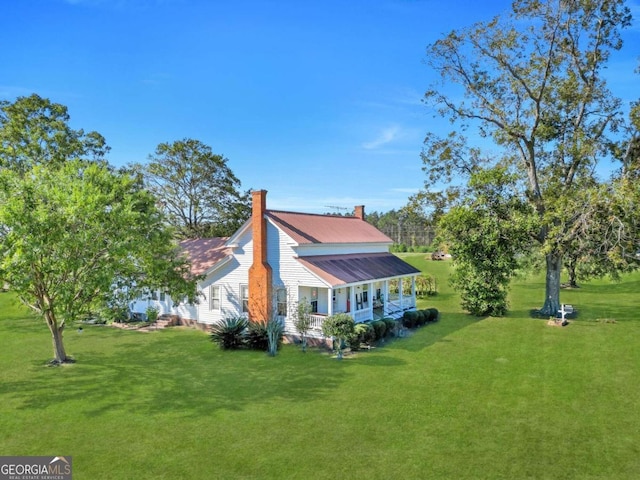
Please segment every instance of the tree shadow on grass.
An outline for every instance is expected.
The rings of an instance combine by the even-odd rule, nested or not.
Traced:
[[[454,313],[440,312],[439,322],[429,323],[423,326],[409,331],[409,335],[404,338],[398,338],[391,347],[414,352],[420,351],[436,343],[450,341],[447,337],[464,328],[482,321],[484,317],[479,317],[457,312]]]
[[[605,283],[600,281],[582,283],[580,288],[568,289],[561,289],[561,302],[573,305],[576,310],[577,315],[568,319],[584,321],[594,321],[598,319],[614,319],[618,321],[627,321],[636,320],[638,316],[638,308],[636,296],[640,289],[640,281],[624,281],[620,282],[610,281]],[[546,320],[548,316],[535,316],[531,313],[543,304],[541,297],[539,304],[532,306],[531,310],[514,310],[509,313],[508,317],[540,318]],[[542,294],[544,290],[544,285],[535,286]],[[518,285],[518,289],[523,287]]]
[[[185,416],[196,416],[208,414],[218,410],[238,411],[253,403],[277,400],[296,402],[306,402],[329,394],[350,375],[346,363],[331,361],[316,352],[302,353],[286,346],[276,357],[269,357],[266,353],[251,351],[221,351],[204,336],[157,333],[151,334],[155,338],[140,338],[132,340],[131,335],[147,335],[139,333],[126,335],[106,353],[99,351],[78,351],[76,364],[57,368],[38,368],[29,373],[27,381],[2,382],[0,393],[18,400],[22,409],[44,409],[56,405],[73,403],[79,415],[90,417],[100,416],[116,409],[124,413],[144,411],[151,415],[166,411]]]
[[[635,294],[640,292],[640,281],[631,281],[628,280],[624,281],[610,281],[606,283],[595,283],[593,282],[585,283],[578,289],[572,290],[570,291],[581,295],[584,292],[589,295],[608,295],[631,294]]]
[[[454,292],[450,292],[444,293],[439,292],[435,295],[431,296],[421,296],[417,298],[419,305],[426,304],[424,305],[439,304],[444,304],[448,302],[452,299],[458,295]]]
[[[360,365],[379,367],[396,367],[406,365],[406,362],[400,359],[384,354],[380,350],[371,352],[363,351],[359,351],[352,361]],[[389,343],[379,348],[383,349],[392,344]]]
[[[518,320],[519,319],[531,319],[548,320],[550,316],[544,316],[538,314],[540,306],[536,308],[524,309],[519,309],[509,310],[505,316],[505,318]]]

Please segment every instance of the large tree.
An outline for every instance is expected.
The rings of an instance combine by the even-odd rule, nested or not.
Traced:
[[[546,289],[542,315],[554,315],[559,308],[560,274],[564,254],[569,250],[577,232],[576,226],[584,217],[573,208],[582,203],[576,200],[576,194],[587,185],[599,188],[595,171],[598,160],[610,153],[611,135],[622,121],[620,103],[609,91],[602,73],[611,52],[622,47],[620,30],[630,24],[631,14],[622,0],[515,0],[510,14],[451,33],[429,46],[427,52],[427,64],[440,74],[444,83],[461,87],[461,91],[443,90],[437,84],[426,92],[426,101],[436,106],[441,114],[464,129],[474,127],[481,136],[492,140],[498,153],[492,152],[493,157],[522,175],[526,197],[537,215],[539,227],[534,237],[545,256],[546,272]],[[461,135],[454,133],[445,139],[429,135],[422,158],[431,181],[451,180],[452,176],[468,175],[488,161],[477,144],[472,149]]]
[[[158,146],[154,155],[148,164],[138,166],[142,171],[147,188],[153,192],[159,200],[161,206],[167,214],[170,222],[176,229],[181,238],[190,238],[221,236],[228,236],[235,232],[250,216],[250,195],[239,191],[240,183],[227,164],[228,160],[224,156],[213,153],[210,147],[197,140],[191,139],[185,139],[171,143],[163,143]]]
[[[24,173],[35,165],[59,165],[72,158],[83,158],[97,160],[103,159],[108,150],[104,138],[98,133],[94,131],[86,133],[82,129],[76,130],[69,127],[69,114],[66,106],[52,102],[35,94],[25,97],[19,97],[14,102],[0,101],[0,167]]]
[[[54,350],[54,363],[70,362],[63,345],[63,331],[66,324],[106,306],[114,307],[115,302],[134,298],[144,288],[167,288],[175,298],[195,297],[195,281],[188,278],[188,265],[172,240],[173,234],[167,227],[162,213],[157,209],[155,198],[131,175],[115,172],[103,163],[69,159],[58,167],[38,165],[23,173],[8,168],[0,172],[0,280],[5,281],[24,303],[43,317],[51,332]]]

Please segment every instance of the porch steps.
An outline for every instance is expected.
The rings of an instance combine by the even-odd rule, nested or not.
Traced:
[[[179,315],[161,314],[158,318],[154,324],[155,329],[160,329],[172,326],[179,325]]]

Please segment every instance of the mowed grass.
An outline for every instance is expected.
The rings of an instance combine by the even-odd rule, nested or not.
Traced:
[[[562,294],[562,300],[579,308],[580,317],[565,328],[548,327],[545,320],[529,319],[528,312],[542,303],[544,282],[540,275],[516,282],[511,297],[512,311],[507,318],[478,319],[464,314],[447,282],[450,263],[425,261],[423,255],[411,255],[404,258],[438,278],[439,295],[420,303],[440,309],[441,321],[378,348],[337,361],[318,349],[302,354],[296,346],[285,346],[275,359],[257,351],[224,352],[215,347],[204,333],[180,328],[148,333],[122,331],[105,327],[85,327],[81,334],[70,328],[65,334],[67,352],[76,358],[77,364],[55,368],[43,366],[51,356],[51,344],[46,326],[14,304],[11,294],[0,294],[0,455],[72,455],[75,479],[280,479],[284,478],[455,479],[637,479],[640,475],[640,323],[637,319],[640,274],[626,276],[622,282],[594,281]]]

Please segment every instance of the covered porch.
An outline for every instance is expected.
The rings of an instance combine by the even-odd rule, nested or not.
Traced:
[[[415,279],[420,271],[389,252],[331,255],[299,257],[298,261],[318,278],[325,287],[298,285],[298,300],[305,298],[311,302],[313,326],[314,330],[321,331],[322,324],[328,316],[338,313],[348,313],[358,323],[386,317],[400,318],[406,310],[416,309],[416,296]]]
[[[336,313],[348,313],[357,323],[384,318],[400,318],[406,310],[416,309],[415,276],[379,280],[363,283],[326,288],[299,286],[298,291],[299,300],[306,299],[310,302],[312,311],[312,330],[321,331],[322,324],[327,317]]]

